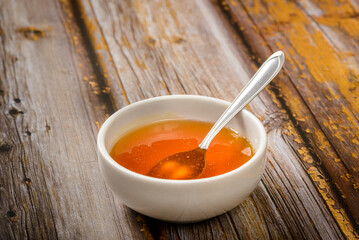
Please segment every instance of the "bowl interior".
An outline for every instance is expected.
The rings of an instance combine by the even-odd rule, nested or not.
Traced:
[[[125,107],[115,113],[105,122],[100,131],[99,140],[104,143],[104,147],[108,153],[119,138],[128,132],[142,125],[156,121],[167,119],[187,119],[211,122],[215,122],[221,115],[230,103],[219,99],[201,96],[179,95],[172,95],[153,98],[138,102]],[[248,111],[243,110],[226,125],[239,133],[239,135],[246,137],[249,140],[256,152],[265,148],[266,135],[263,126],[257,118]]]

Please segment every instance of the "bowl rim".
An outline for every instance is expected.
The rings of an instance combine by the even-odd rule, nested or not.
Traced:
[[[241,112],[248,114],[255,124],[259,126],[259,147],[254,150],[256,150],[254,156],[241,166],[231,171],[218,175],[212,177],[186,180],[177,180],[156,178],[137,173],[126,168],[117,163],[109,154],[105,146],[105,135],[108,130],[108,128],[111,124],[120,115],[125,111],[130,108],[136,107],[143,104],[170,99],[196,99],[222,103],[228,106],[230,102],[220,99],[212,97],[197,95],[167,95],[163,96],[154,97],[138,101],[130,104],[120,109],[111,115],[101,126],[97,138],[97,148],[98,154],[101,154],[103,158],[113,167],[117,170],[125,174],[143,181],[151,183],[173,184],[178,185],[187,185],[212,182],[227,178],[237,174],[239,174],[247,169],[256,162],[260,160],[259,157],[266,151],[267,141],[267,135],[264,127],[260,120],[249,111],[244,108]]]

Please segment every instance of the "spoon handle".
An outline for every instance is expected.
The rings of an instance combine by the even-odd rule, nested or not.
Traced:
[[[209,145],[213,139],[222,128],[240,111],[261,91],[266,87],[269,83],[278,73],[282,67],[285,59],[283,51],[277,51],[268,58],[234,100],[231,104],[217,121],[209,132],[199,146],[199,148],[204,149],[208,149]]]

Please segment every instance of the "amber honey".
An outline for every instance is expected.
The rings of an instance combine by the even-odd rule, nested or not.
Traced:
[[[129,170],[145,175],[162,159],[177,152],[187,151],[196,148],[204,138],[214,124],[210,123],[191,120],[164,120],[142,126],[129,132],[121,137],[115,144],[110,153],[111,157],[118,163]],[[213,140],[205,155],[206,161],[205,169],[199,178],[206,178],[222,174],[238,168],[250,159],[254,153],[253,149],[249,141],[230,128],[223,128]]]

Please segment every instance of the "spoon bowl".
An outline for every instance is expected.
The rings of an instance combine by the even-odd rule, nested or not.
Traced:
[[[204,169],[205,165],[205,154],[206,150],[198,147],[189,151],[179,152],[166,157],[163,159],[152,168],[148,174],[148,176],[167,179],[174,179],[181,180],[192,179],[196,178],[201,175]]]

